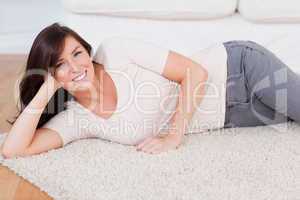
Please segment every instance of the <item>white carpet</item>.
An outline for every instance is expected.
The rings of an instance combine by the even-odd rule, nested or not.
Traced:
[[[156,155],[147,154],[142,152],[136,152],[134,147],[127,146],[98,139],[89,139],[77,141],[63,148],[27,158],[5,159],[1,158],[1,163],[40,188],[54,198],[59,200],[70,199],[86,200],[103,199],[107,200],[116,199],[125,199],[136,200],[140,199],[189,200],[199,199],[212,200],[228,199],[233,200],[264,200],[268,199],[277,200],[298,200],[300,196],[300,125],[290,122],[271,126],[225,129],[199,134],[188,134],[184,143],[179,149]]]

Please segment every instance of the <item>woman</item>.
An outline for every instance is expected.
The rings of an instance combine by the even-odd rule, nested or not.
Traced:
[[[52,149],[61,147],[75,140],[94,137],[131,145],[136,145],[137,149],[149,153],[158,153],[177,148],[182,143],[189,124],[199,105],[216,106],[218,102],[227,112],[213,114],[211,119],[220,116],[221,125],[216,127],[220,128],[224,127],[253,126],[285,122],[289,120],[300,121],[300,113],[297,108],[297,90],[300,86],[300,78],[270,52],[258,44],[248,41],[230,41],[211,48],[207,54],[202,53],[203,63],[194,60],[162,47],[136,40],[116,38],[104,41],[99,47],[93,59],[91,46],[72,30],[67,27],[55,23],[42,30],[36,38],[30,51],[24,76],[20,85],[20,98],[22,105],[20,113],[13,125],[2,146],[2,154],[7,158],[37,154]],[[225,80],[225,95],[219,95],[218,101],[206,100],[205,94],[208,90],[204,87],[209,77],[216,75],[212,83],[221,83]],[[179,97],[168,99],[163,99],[174,90],[163,87],[173,82],[180,85]],[[161,92],[163,96],[155,99],[138,98],[140,93],[148,93],[153,94],[154,89]],[[168,113],[160,110],[162,100],[172,112]],[[167,131],[161,131],[161,123],[168,123],[171,128]],[[122,121],[128,123],[119,130],[112,132],[116,126],[115,121],[119,127]],[[134,106],[128,103],[127,97],[137,99]],[[126,130],[133,124],[144,125],[133,130]],[[144,121],[150,119],[150,125],[157,125],[146,129]],[[126,110],[121,114],[121,104]],[[218,64],[220,68],[214,67],[213,63]],[[203,114],[203,120],[207,117]]]

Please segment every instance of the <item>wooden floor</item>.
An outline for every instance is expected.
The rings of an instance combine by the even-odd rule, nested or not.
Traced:
[[[10,170],[6,167],[0,165],[0,200],[48,200],[53,199],[46,194],[46,193],[41,191],[30,183],[24,179],[16,175]]]
[[[24,65],[26,56],[24,55],[0,55],[0,78],[1,82],[0,87],[0,132],[8,131],[10,128],[10,124],[6,123],[5,119],[12,117],[15,111],[15,101],[11,101],[14,97],[14,87],[16,79],[19,75],[18,74]],[[6,167],[0,165],[0,200],[45,200],[51,199],[46,193],[42,192],[36,187],[27,181],[20,177],[16,175],[10,170]]]

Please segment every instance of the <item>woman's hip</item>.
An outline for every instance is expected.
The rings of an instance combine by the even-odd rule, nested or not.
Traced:
[[[264,47],[252,41],[230,41],[224,43],[227,53],[227,76],[226,87],[228,91],[226,95],[227,104],[242,103],[249,102],[252,96],[255,95],[260,98],[265,88],[276,90],[276,86],[283,83],[288,85],[288,80],[295,82],[299,80],[299,76],[290,69],[277,57],[270,51]]]
[[[226,100],[226,111],[225,124],[236,124],[236,126],[249,126],[267,124],[277,123],[285,121],[289,119],[281,115],[277,115],[278,113],[261,102],[260,102],[258,97],[260,95],[259,90],[261,88],[266,87],[265,82],[261,81],[267,78],[274,77],[277,71],[284,68],[289,70],[274,54],[262,46],[252,41],[230,41],[224,43],[227,53],[227,65]],[[279,116],[274,120],[268,121],[268,119],[274,118],[275,115]]]

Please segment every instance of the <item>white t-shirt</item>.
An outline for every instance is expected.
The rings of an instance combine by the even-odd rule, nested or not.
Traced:
[[[176,82],[169,80],[162,75],[167,59],[170,50],[152,43],[131,38],[117,37],[113,37],[103,41],[98,48],[93,58],[95,62],[103,64],[106,71],[111,77],[117,89],[117,106],[116,110],[110,118],[106,119],[95,114],[74,100],[67,102],[67,109],[59,113],[42,126],[57,131],[62,137],[64,145],[72,141],[79,139],[95,137],[122,144],[135,145],[150,136],[159,134],[161,130],[168,129],[168,122],[175,112],[180,90],[180,85]],[[216,91],[216,86],[221,87],[226,83],[227,71],[227,56],[225,47],[219,44],[207,49],[202,50],[191,56],[192,59],[199,63],[208,70],[210,83],[206,88],[208,96],[205,95],[200,105],[196,111],[188,128],[188,132],[198,132],[205,131],[209,129],[222,128],[224,124],[225,112],[225,91],[220,92],[222,89]]]

